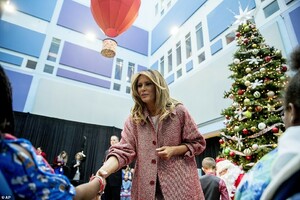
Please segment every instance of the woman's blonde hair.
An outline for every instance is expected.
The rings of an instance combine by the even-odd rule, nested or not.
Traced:
[[[68,159],[68,153],[65,151],[61,151],[59,155],[60,158],[64,160],[64,163],[67,163]],[[63,159],[62,155],[65,154],[65,156]]]
[[[155,70],[145,70],[147,71],[142,71],[137,73],[133,75],[132,79],[132,83],[131,87],[133,100],[134,100],[135,104],[131,111],[131,116],[134,122],[138,123],[145,122],[146,122],[146,118],[143,114],[143,110],[145,106],[145,104],[141,99],[138,93],[138,80],[141,75],[143,75],[147,77],[154,83],[155,87],[156,98],[155,101],[155,107],[157,108],[157,112],[160,116],[159,120],[161,121],[162,120],[171,114],[176,105],[180,103],[176,100],[170,97],[169,90],[168,86],[165,80],[159,72]]]

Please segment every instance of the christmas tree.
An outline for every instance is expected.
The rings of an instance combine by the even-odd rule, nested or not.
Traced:
[[[267,45],[263,37],[259,32],[246,9],[246,11],[241,12],[237,18],[238,27],[236,31],[236,39],[238,48],[234,55],[233,63],[229,64],[229,68],[232,73],[230,76],[234,81],[230,90],[225,92],[224,97],[232,99],[232,104],[221,113],[225,118],[225,128],[221,130],[221,139],[219,140],[221,147],[220,157],[231,160],[235,163],[242,166],[245,171],[249,170],[260,158],[277,146],[278,137],[284,130],[284,125],[282,119],[283,108],[282,95],[287,79],[285,72],[287,71],[286,61],[282,56],[281,51]]]

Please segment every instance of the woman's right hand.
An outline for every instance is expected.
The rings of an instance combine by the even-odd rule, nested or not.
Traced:
[[[101,168],[97,171],[97,175],[103,177],[105,180],[108,176],[108,172],[107,172]]]

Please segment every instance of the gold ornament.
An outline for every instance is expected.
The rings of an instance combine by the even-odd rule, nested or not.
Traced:
[[[252,127],[249,129],[253,132],[256,132],[257,130],[257,128],[253,126],[254,127]]]

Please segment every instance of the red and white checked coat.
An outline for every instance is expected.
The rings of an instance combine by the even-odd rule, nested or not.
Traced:
[[[119,169],[136,159],[135,171],[132,184],[131,200],[155,200],[155,195],[157,175],[159,179],[163,195],[166,200],[195,200],[204,199],[203,193],[199,179],[196,165],[195,156],[203,152],[206,146],[205,140],[199,132],[197,126],[185,107],[178,104],[172,113],[172,115],[158,124],[158,131],[156,132],[151,118],[147,110],[144,111],[148,123],[143,123],[138,125],[133,122],[130,117],[126,120],[122,134],[122,138],[118,144],[111,146],[108,156],[116,156],[119,162]],[[168,161],[159,158],[156,153],[156,148],[164,146],[176,146],[184,143],[189,148],[185,155],[171,157]]]

